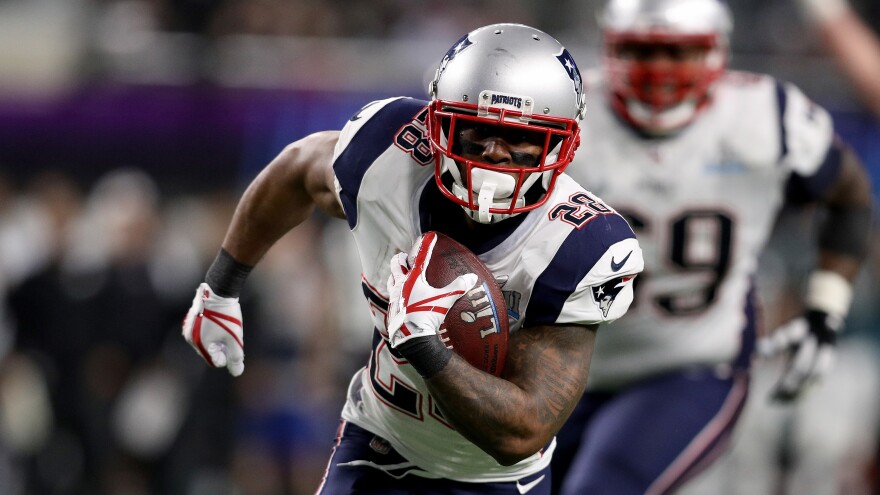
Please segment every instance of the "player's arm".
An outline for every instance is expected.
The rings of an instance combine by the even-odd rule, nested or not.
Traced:
[[[827,48],[833,56],[845,75],[849,78],[867,106],[875,115],[880,116],[880,39],[870,26],[865,23],[851,7],[848,0],[797,0],[808,19],[813,23],[824,40]]]
[[[832,367],[837,334],[842,330],[852,299],[852,283],[868,251],[872,210],[872,195],[869,178],[857,155],[839,141],[833,144],[840,156],[840,169],[835,180],[818,199],[820,204],[827,210],[824,221],[819,227],[817,264],[807,281],[804,315],[786,323],[760,342],[762,354],[771,355],[785,351],[788,355],[787,365],[773,393],[775,400],[790,401],[796,399],[813,383],[822,377]]]
[[[332,167],[332,158],[335,145],[339,135],[338,131],[326,131],[310,135],[289,145],[256,177],[243,194],[229,226],[222,246],[237,262],[251,266],[255,265],[275,242],[288,231],[308,218],[316,207],[332,216],[344,218],[344,213],[334,191],[334,177]]]
[[[827,216],[820,227],[819,238],[819,255],[817,269],[822,270],[829,270],[837,273],[848,281],[853,281],[868,250],[870,220],[872,212],[872,199],[871,182],[865,169],[857,155],[851,149],[839,141],[832,146],[836,146],[841,154],[841,169],[836,180],[829,188],[820,201],[827,208]]]
[[[514,464],[538,452],[549,443],[570,415],[585,390],[598,323],[612,321],[624,314],[632,301],[632,279],[644,268],[641,251],[628,224],[618,215],[606,215],[593,225],[605,237],[601,240],[589,230],[577,230],[566,248],[582,264],[562,263],[546,267],[535,286],[544,294],[567,294],[562,301],[545,301],[548,307],[561,302],[561,307],[551,310],[534,309],[535,323],[510,333],[504,376],[499,378],[476,368],[446,347],[437,336],[437,332],[454,302],[478,282],[475,274],[460,275],[445,287],[432,287],[424,276],[432,255],[436,236],[428,234],[421,237],[410,254],[400,253],[390,259],[389,302],[386,326],[390,343],[424,379],[429,391],[448,421],[465,437],[504,465]],[[569,278],[576,272],[580,281],[573,287],[559,282],[553,275],[564,272]],[[616,270],[612,267],[615,254],[622,260]],[[605,294],[600,302],[595,299],[598,293]]]
[[[501,464],[509,465],[531,456],[545,446],[559,430],[570,415],[585,389],[597,326],[540,326],[520,329],[510,335],[504,380],[476,369],[455,353],[443,370],[426,380],[429,390],[439,405],[446,419],[464,436],[488,453]]]
[[[334,130],[310,135],[287,146],[248,186],[236,209],[219,253],[206,274],[206,282],[199,286],[182,326],[182,336],[208,364],[217,367],[226,367],[233,376],[239,376],[244,370],[244,348],[241,310],[238,301],[238,295],[250,271],[274,243],[287,232],[307,219],[317,206],[332,216],[344,217],[342,208],[334,192],[335,184],[332,168],[333,152],[339,133]]]

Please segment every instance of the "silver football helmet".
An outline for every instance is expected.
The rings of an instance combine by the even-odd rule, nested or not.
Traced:
[[[518,24],[495,24],[476,29],[459,40],[444,56],[429,86],[430,98],[428,125],[435,162],[435,178],[440,191],[448,198],[462,206],[471,218],[481,223],[492,223],[538,207],[545,202],[558,177],[570,162],[579,143],[579,121],[583,116],[585,102],[580,73],[571,55],[556,39],[537,29]],[[544,148],[536,164],[493,163],[464,159],[457,129],[475,125],[501,132],[522,131],[539,133]]]
[[[711,87],[723,73],[727,63],[729,35],[732,29],[732,17],[726,5],[722,0],[610,0],[599,17],[605,48],[605,66],[608,76],[613,108],[623,118],[632,124],[650,133],[663,134],[677,130],[689,124],[710,100]],[[664,54],[658,57],[651,55],[658,52]]]

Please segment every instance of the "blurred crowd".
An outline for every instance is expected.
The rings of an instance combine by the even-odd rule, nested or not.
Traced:
[[[443,26],[445,30],[459,31],[461,19],[476,15],[478,25],[498,11],[509,13],[513,19],[524,21],[535,9],[537,2],[506,2],[502,0],[479,0],[471,2],[445,2],[438,0],[390,0],[366,1],[322,0],[103,0],[98,3],[108,17],[130,15],[146,20],[158,30],[164,31],[201,33],[211,37],[242,34],[286,36],[384,38],[394,37],[404,31],[414,32],[411,22],[416,22],[421,26]],[[426,35],[436,34],[429,29]]]
[[[421,72],[434,63],[436,49],[444,48],[469,30],[499,20],[527,23],[552,33],[584,61],[593,59],[599,40],[594,18],[602,0],[554,0],[551,7],[539,0],[58,0],[0,0],[0,63],[6,70],[0,74],[0,89],[10,84],[25,92],[38,88],[112,80],[179,84],[205,80],[226,84],[291,85],[319,88],[342,84],[339,69],[347,68],[358,73],[357,84],[371,89],[395,86],[395,79],[421,79]],[[803,18],[792,0],[740,0],[730,3],[737,27],[731,41],[734,66],[800,78],[809,93],[840,93],[840,79],[831,71],[822,71],[822,77],[810,78],[811,70],[789,55],[811,58],[812,70],[825,68],[819,37],[804,25]],[[853,8],[876,29],[880,23],[880,5],[869,0],[852,0]],[[383,79],[359,62],[369,56],[389,77]],[[400,41],[401,46],[383,49],[375,45],[376,41]],[[349,52],[344,58],[331,52]],[[30,53],[23,59],[20,49]],[[332,76],[324,76],[335,67]]]
[[[555,0],[551,9],[539,0],[472,0],[466,1],[430,0],[101,0],[95,0],[96,6],[109,17],[116,15],[136,15],[160,31],[201,33],[212,37],[246,34],[306,37],[337,37],[374,38],[459,36],[462,31],[496,21],[501,13],[508,22],[550,24],[554,31],[575,29],[591,22],[591,15],[602,3],[596,0]],[[785,39],[784,33],[772,33],[771,24],[792,26],[779,18],[778,13],[792,9],[791,3],[784,1],[742,0],[730,3],[739,25],[754,27],[749,37],[744,36],[738,47],[760,48],[762,44],[772,43],[792,50],[810,48],[798,40]],[[866,19],[877,21],[878,6],[873,2],[859,0],[852,2],[864,15]],[[581,19],[566,18],[571,14],[580,14]]]
[[[343,392],[353,370],[365,363],[370,327],[347,328],[362,321],[353,300],[341,300],[359,288],[358,270],[347,270],[347,279],[337,278],[328,267],[348,264],[351,255],[318,218],[284,239],[266,258],[243,295],[249,371],[234,383],[224,372],[210,372],[179,336],[181,320],[208,263],[213,259],[236,200],[229,190],[166,198],[147,173],[121,168],[84,187],[66,173],[42,173],[23,184],[0,181],[0,278],[3,292],[0,371],[0,429],[2,442],[0,494],[267,494],[308,493],[315,488],[331,448]]]

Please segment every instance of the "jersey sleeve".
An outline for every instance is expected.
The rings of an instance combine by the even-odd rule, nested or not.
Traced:
[[[828,152],[833,140],[833,125],[831,117],[827,111],[807,98],[799,88],[789,83],[776,82],[781,116],[780,128],[781,136],[781,162],[798,174],[806,176],[813,175],[819,168]]]
[[[833,122],[829,113],[804,95],[802,91],[792,84],[777,82],[777,95],[780,112],[780,163],[791,171],[787,194],[789,198],[799,202],[810,201],[819,198],[836,179],[840,168],[841,156],[839,148],[835,144]]]
[[[781,180],[790,179],[788,197],[792,199],[794,191],[799,198],[797,202],[819,198],[835,179],[839,170],[841,154],[835,140],[833,123],[830,113],[812,101],[794,84],[780,81],[768,75],[745,72],[731,71],[720,81],[714,102],[721,110],[716,114],[721,116],[715,120],[721,127],[718,131],[724,140],[725,152],[748,167],[756,169],[773,169]]]
[[[644,269],[642,252],[635,238],[631,238],[616,243],[607,250],[593,268],[581,281],[565,302],[556,323],[598,324],[611,322],[621,317],[626,313],[634,298],[634,282],[636,275]],[[618,270],[613,270],[620,266]]]
[[[528,308],[524,325],[529,326],[549,324],[594,324],[613,321],[625,314],[633,299],[633,282],[636,274],[643,270],[644,264],[642,252],[631,228],[619,214],[612,213],[597,217],[583,228],[573,230],[557,252],[550,263],[537,279]]]
[[[350,228],[354,228],[357,223],[357,211],[356,207],[363,177],[380,156],[394,144],[394,136],[402,125],[412,121],[413,117],[425,106],[426,102],[406,97],[398,97],[372,102],[366,105],[353,115],[342,129],[334,151],[333,164],[335,188],[337,196],[344,209]]]

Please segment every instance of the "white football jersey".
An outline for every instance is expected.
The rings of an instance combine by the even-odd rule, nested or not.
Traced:
[[[793,173],[809,199],[817,198],[839,170],[839,154],[832,148],[833,130],[829,113],[812,103],[797,88],[761,74],[728,72],[716,85],[713,100],[691,125],[672,137],[661,139],[642,136],[620,120],[609,107],[607,89],[599,73],[588,74],[586,119],[581,124],[581,146],[566,172],[615,208],[629,220],[645,252],[645,271],[636,283],[635,302],[627,315],[599,334],[591,368],[589,388],[593,390],[614,389],[650,375],[693,365],[721,365],[747,362],[754,337],[755,310],[750,301],[757,261],[785,197],[788,180]]]
[[[409,98],[397,98],[370,103],[354,116],[343,129],[335,151],[334,164],[338,196],[357,244],[362,267],[362,286],[372,311],[375,328],[374,344],[368,365],[354,376],[342,417],[384,438],[402,455],[414,463],[409,471],[424,477],[443,477],[467,482],[512,481],[547,467],[555,442],[551,442],[544,450],[513,466],[503,466],[458,433],[444,419],[417,372],[390,349],[384,337],[390,257],[399,252],[408,252],[422,232],[435,229],[450,235],[474,251],[498,280],[505,296],[511,333],[528,326],[551,324],[592,324],[612,321],[625,313],[632,299],[633,278],[643,267],[642,253],[630,226],[621,216],[566,176],[559,177],[551,197],[542,207],[480,230],[492,234],[477,240],[456,231],[454,219],[465,219],[460,207],[441,195],[435,184],[433,160],[425,126],[427,102]]]

